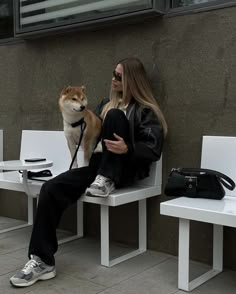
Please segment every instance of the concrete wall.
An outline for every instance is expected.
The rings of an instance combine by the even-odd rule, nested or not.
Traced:
[[[4,129],[4,159],[17,159],[19,155],[20,135],[22,129],[62,130],[62,120],[58,108],[59,94],[64,85],[86,85],[91,109],[109,93],[111,74],[115,64],[119,59],[128,56],[136,56],[143,60],[150,76],[157,97],[169,124],[169,134],[165,144],[163,156],[163,186],[172,167],[185,166],[200,166],[201,135],[236,135],[236,99],[236,7],[197,14],[150,20],[137,24],[117,26],[91,32],[79,32],[63,36],[57,36],[0,47],[0,129]],[[152,249],[177,254],[178,228],[177,220],[159,215],[159,202],[169,198],[163,195],[160,199],[153,198],[148,200],[148,247]],[[117,241],[126,241],[133,246],[137,241],[137,204],[131,204],[126,207],[111,209],[111,238]],[[195,260],[211,262],[212,226],[193,222],[191,256]],[[23,219],[26,215],[25,200],[19,193],[0,191],[0,214]],[[225,266],[235,268],[236,254],[234,249],[236,244],[235,229],[225,228]],[[99,209],[91,204],[85,208],[86,234],[99,237]],[[67,215],[66,225],[73,226],[74,219]]]

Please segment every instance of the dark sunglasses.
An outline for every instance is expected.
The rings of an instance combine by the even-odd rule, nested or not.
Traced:
[[[121,82],[122,80],[122,75],[118,73],[114,70],[113,72],[113,76],[117,82],[118,81]]]

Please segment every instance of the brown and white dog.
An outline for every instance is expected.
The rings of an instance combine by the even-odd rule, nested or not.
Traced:
[[[68,146],[71,154],[71,158],[73,159],[76,149],[77,145],[79,142],[81,131],[81,123],[85,122],[86,124],[81,145],[84,151],[84,162],[87,166],[93,150],[96,145],[99,136],[101,131],[101,121],[92,111],[87,108],[88,101],[85,92],[85,86],[79,86],[74,87],[70,86],[66,86],[62,91],[59,100],[59,106],[62,113],[64,129],[64,131],[67,141]],[[75,158],[72,168],[77,168],[78,166],[77,160]]]

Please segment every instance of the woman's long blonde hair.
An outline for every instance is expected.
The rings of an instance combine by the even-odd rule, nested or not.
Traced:
[[[127,58],[120,60],[117,64],[122,65],[123,69],[122,82],[123,88],[123,92],[119,92],[113,91],[111,86],[110,97],[110,101],[105,106],[102,112],[101,116],[104,117],[108,110],[112,108],[117,108],[122,101],[126,100],[124,99],[127,95],[127,92],[141,105],[151,108],[154,112],[158,118],[162,125],[163,129],[164,136],[166,137],[168,129],[166,121],[162,112],[154,96],[144,67],[141,61],[137,58],[131,57],[132,58]]]

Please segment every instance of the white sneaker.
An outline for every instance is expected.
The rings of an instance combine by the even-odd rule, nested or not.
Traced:
[[[112,180],[101,175],[97,175],[94,181],[86,190],[85,194],[89,196],[107,197],[111,192],[115,190],[115,186],[113,181]]]
[[[39,280],[47,280],[55,277],[56,273],[55,266],[50,266],[44,263],[38,256],[32,255],[31,254],[31,259],[27,262],[23,269],[10,278],[10,282],[13,286],[18,287],[25,287],[29,286],[33,284]]]

